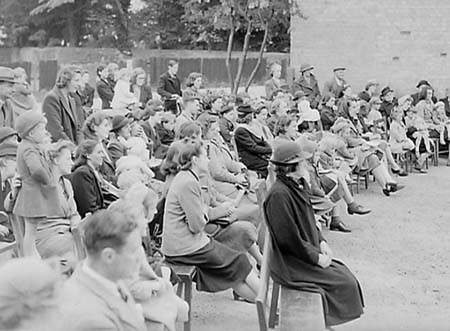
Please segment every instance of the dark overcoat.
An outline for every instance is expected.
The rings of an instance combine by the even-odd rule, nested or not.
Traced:
[[[303,91],[305,94],[312,108],[316,109],[319,105],[321,99],[321,95],[317,80],[315,76],[311,74],[309,83],[307,82],[303,75],[297,80],[293,84],[292,89],[294,95],[296,91]]]
[[[270,258],[270,271],[274,280],[287,287],[321,293],[323,299],[326,325],[335,325],[349,321],[359,317],[363,312],[363,297],[358,281],[346,266],[341,262],[333,260],[329,267],[323,268],[318,265],[320,251],[320,242],[324,240],[316,225],[313,209],[310,200],[309,189],[304,181],[296,182],[288,177],[278,175],[264,203],[264,210],[272,241],[272,254]]]
[[[105,207],[103,196],[99,180],[90,166],[86,165],[82,165],[74,170],[70,178],[74,193],[74,198],[77,206],[78,212],[83,219],[88,212],[92,213]]]

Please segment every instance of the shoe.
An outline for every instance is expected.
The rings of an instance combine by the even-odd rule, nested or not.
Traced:
[[[384,194],[389,197],[390,195],[390,191],[388,187],[387,189],[387,185],[385,189],[384,187],[382,190],[383,194]]]
[[[361,205],[360,205],[355,202],[352,203],[347,206],[347,210],[348,214],[353,215],[353,214],[364,215],[370,213],[371,211],[370,209],[366,209]]]
[[[351,228],[350,230],[341,220],[337,219],[333,219],[330,224],[330,230],[333,231],[337,231],[347,233],[351,232]]]
[[[400,168],[398,169],[392,169],[392,171],[393,173],[398,175],[402,177],[404,177],[408,176],[408,174],[404,169],[400,169]]]
[[[388,189],[390,193],[396,192],[403,189],[405,187],[404,185],[400,185],[396,183],[387,183],[387,189]]]
[[[416,166],[416,167],[413,168],[420,173],[425,174],[428,172],[424,169],[420,167]]]
[[[249,303],[254,303],[250,301],[246,299],[245,299],[237,294],[233,289],[233,299],[236,301],[241,301]]]

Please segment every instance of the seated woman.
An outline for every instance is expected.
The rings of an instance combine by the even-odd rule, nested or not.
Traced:
[[[331,127],[332,127],[338,116],[338,109],[336,105],[335,104],[335,100],[334,96],[328,94],[322,97],[320,111],[321,119],[323,130],[328,131],[329,131]]]
[[[342,262],[333,259],[333,254],[329,246],[316,227],[314,215],[309,196],[309,188],[304,178],[306,170],[304,165],[305,155],[296,142],[284,142],[275,149],[271,162],[276,166],[277,178],[264,203],[264,207],[268,228],[271,234],[273,250],[269,267],[273,279],[282,285],[300,290],[305,289],[316,292],[321,294],[323,299],[326,325],[331,326],[341,324],[359,318],[363,313],[364,302],[360,286],[356,278]]]
[[[132,74],[130,70],[126,68],[123,68],[118,71],[117,76],[117,82],[114,88],[114,94],[113,98],[111,102],[111,108],[120,110],[125,113],[127,112],[127,108],[134,105],[139,106],[139,99],[135,95],[135,94],[130,91],[131,87],[131,78]]]
[[[268,111],[267,107],[265,104],[261,104],[256,107],[254,115],[254,119],[255,119],[252,123],[252,125],[255,129],[256,132],[261,132],[262,136],[265,141],[267,141],[270,146],[273,144],[274,137],[268,126],[267,127]]]
[[[180,150],[178,160],[180,171],[173,180],[169,188],[165,204],[163,237],[162,242],[162,250],[168,262],[178,264],[196,265],[197,269],[195,280],[198,290],[210,292],[217,292],[232,288],[242,297],[254,303],[259,286],[259,280],[245,253],[238,252],[208,237],[204,229],[208,221],[208,209],[202,199],[201,188],[199,182],[199,174],[208,171],[208,161],[205,150],[199,142],[193,143],[188,141],[183,143]]]
[[[418,116],[416,107],[412,107],[406,112],[405,123],[407,131],[407,137],[411,139],[414,142],[415,146],[416,163],[414,168],[420,173],[427,173],[423,166],[426,160],[432,152],[434,145],[432,140],[429,135],[428,127],[426,123],[422,117]]]
[[[280,142],[285,141],[294,141],[299,135],[297,129],[297,121],[291,116],[287,115],[285,116],[281,116],[278,120],[275,126],[275,138],[272,146],[275,148]]]
[[[51,144],[48,150],[48,156],[50,160],[50,168],[53,174],[58,180],[57,186],[60,204],[60,212],[53,215],[49,215],[46,220],[38,224],[36,242],[37,248],[42,258],[48,258],[53,256],[57,256],[69,260],[74,260],[74,243],[72,235],[70,231],[71,227],[76,225],[81,221],[74,198],[74,193],[70,181],[64,177],[70,175],[73,164],[72,157],[72,152],[75,147],[72,143],[68,141],[60,140],[59,142]]]
[[[379,146],[379,142],[372,143],[372,142],[362,139],[357,130],[351,122],[343,118],[339,118],[332,127],[332,132],[340,136],[344,140],[344,145],[339,146],[338,153],[342,160],[350,166],[350,168],[360,171],[362,170],[371,172],[382,189],[383,193],[387,196],[403,188],[405,186],[400,185],[393,179],[388,170],[386,163],[381,161],[379,156],[381,152],[377,147]]]
[[[253,125],[254,120],[254,110],[248,105],[242,105],[238,107],[238,118],[237,122],[239,123],[235,131],[235,137],[236,145],[240,161],[245,164],[249,170],[256,171],[261,178],[266,178],[268,174],[267,165],[268,167],[268,160],[272,152],[272,149],[268,142],[263,137],[263,132],[259,131],[257,126]]]
[[[389,142],[392,152],[396,154],[401,154],[405,152],[405,151],[409,151],[414,150],[415,145],[413,141],[407,137],[406,131],[407,132],[405,124],[403,122],[403,111],[398,108],[392,112],[391,115],[392,120],[390,128],[389,136]]]
[[[432,115],[433,124],[435,125],[435,129],[439,134],[439,143],[442,145],[446,145],[447,142],[449,138],[450,119],[447,116],[445,112],[445,104],[441,101],[440,101],[435,104]]]
[[[144,69],[140,67],[136,67],[132,72],[130,82],[131,88],[130,90],[138,102],[139,108],[144,109],[148,101],[152,99],[152,94],[151,87],[147,81],[147,75]]]
[[[131,133],[130,120],[122,115],[116,115],[112,121],[112,126],[111,131],[112,135],[109,140],[107,147],[108,153],[114,166],[115,166],[118,159],[127,154],[127,146],[126,141],[131,137]]]
[[[100,209],[106,208],[102,191],[99,172],[99,169],[103,161],[103,150],[101,145],[102,144],[94,140],[84,140],[79,146],[76,152],[76,158],[71,177],[74,194],[74,198],[76,203],[78,212],[83,219],[89,212],[91,214]]]
[[[284,116],[288,114],[289,110],[289,106],[287,98],[276,98],[270,105],[270,115],[266,122],[267,126],[270,130],[273,135],[274,133],[276,123],[281,116]]]

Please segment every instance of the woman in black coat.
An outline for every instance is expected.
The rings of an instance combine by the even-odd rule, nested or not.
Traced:
[[[70,179],[73,187],[74,194],[74,198],[76,202],[78,212],[83,219],[87,213],[93,213],[98,210],[105,208],[104,200],[101,188],[98,171],[103,162],[103,150],[100,143],[94,140],[84,140],[77,149],[77,158],[75,162],[72,174]]]
[[[311,155],[301,150],[300,145],[294,142],[286,141],[276,147],[272,161],[275,165],[275,170],[277,177],[264,203],[264,210],[268,227],[272,240],[273,249],[269,266],[273,279],[284,286],[297,289],[320,293],[323,300],[326,326],[330,326],[344,323],[360,317],[363,313],[364,304],[360,286],[356,278],[343,263],[333,258],[332,252],[316,225],[313,208],[311,204],[309,187],[304,178],[307,171],[304,165],[304,160],[308,159]]]
[[[257,131],[261,128],[258,126],[252,125],[254,118],[254,110],[248,105],[242,105],[238,107],[238,121],[239,125],[235,131],[235,141],[240,161],[245,164],[248,170],[256,171],[261,178],[266,178],[268,174],[268,161],[272,152],[272,149],[268,142],[264,140],[264,133]]]

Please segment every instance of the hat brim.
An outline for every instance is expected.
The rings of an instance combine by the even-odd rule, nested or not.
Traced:
[[[334,72],[343,70],[344,71],[347,69],[344,67],[338,67],[333,69]]]
[[[0,77],[0,82],[5,82],[15,84],[16,82],[16,80],[15,79],[3,78]]]
[[[301,74],[302,73],[306,71],[313,70],[314,68],[314,66],[308,66],[308,67],[301,69],[300,70]]]

